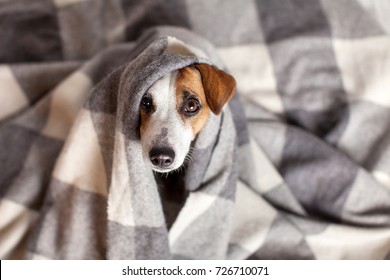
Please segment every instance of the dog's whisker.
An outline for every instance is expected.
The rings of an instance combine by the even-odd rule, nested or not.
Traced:
[[[185,160],[189,163],[193,163],[196,159],[196,154],[194,153],[194,149],[191,147],[188,153],[185,158]]]

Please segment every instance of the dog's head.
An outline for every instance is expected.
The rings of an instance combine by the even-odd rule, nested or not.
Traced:
[[[207,121],[210,111],[216,115],[220,113],[223,107],[233,95],[235,90],[235,81],[233,77],[213,66],[205,64],[195,64],[170,73],[153,84],[143,96],[140,105],[140,132],[144,162],[157,172],[169,172],[178,168],[183,164],[190,149],[191,143]]]

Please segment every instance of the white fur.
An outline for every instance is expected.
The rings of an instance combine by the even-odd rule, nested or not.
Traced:
[[[176,92],[175,94],[177,72],[173,72],[157,81],[147,92],[151,94],[156,111],[151,115],[142,137],[143,158],[146,164],[156,171],[161,172],[169,172],[178,168],[182,165],[189,151],[191,142],[194,138],[194,134],[191,126],[183,122],[178,111],[181,105],[176,103]],[[171,147],[175,153],[175,159],[169,169],[162,169],[152,164],[149,158],[149,151],[155,146],[160,146],[162,145]],[[158,137],[161,133],[161,128],[167,128],[168,133],[167,137],[168,143],[158,143]]]

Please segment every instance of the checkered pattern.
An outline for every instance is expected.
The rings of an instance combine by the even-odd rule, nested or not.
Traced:
[[[390,259],[390,17],[390,4],[385,1],[343,0],[284,1],[250,0],[246,1],[190,0],[153,1],[117,0],[47,0],[25,1],[12,0],[0,2],[0,148],[0,258],[108,259],[157,259],[161,258],[214,259]],[[172,227],[167,230],[153,174],[142,165],[136,133],[137,105],[142,92],[155,80],[168,71],[196,62],[209,62],[201,57],[207,57],[219,67],[226,66],[236,79],[239,97],[232,100],[222,116],[211,117],[196,141],[197,159],[187,168],[184,183],[190,194]],[[175,52],[188,47],[196,56],[178,56]],[[162,35],[171,35],[187,43],[186,47],[169,37],[157,40]],[[162,27],[144,32],[148,28],[163,25],[179,26],[185,29]]]

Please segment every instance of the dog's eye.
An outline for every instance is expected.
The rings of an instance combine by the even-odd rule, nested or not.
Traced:
[[[150,111],[153,107],[153,101],[151,97],[147,95],[145,96],[141,99],[141,105],[146,111]]]
[[[190,115],[194,114],[198,112],[200,108],[200,104],[198,100],[194,98],[189,98],[185,103],[183,109],[184,107],[184,112]]]

